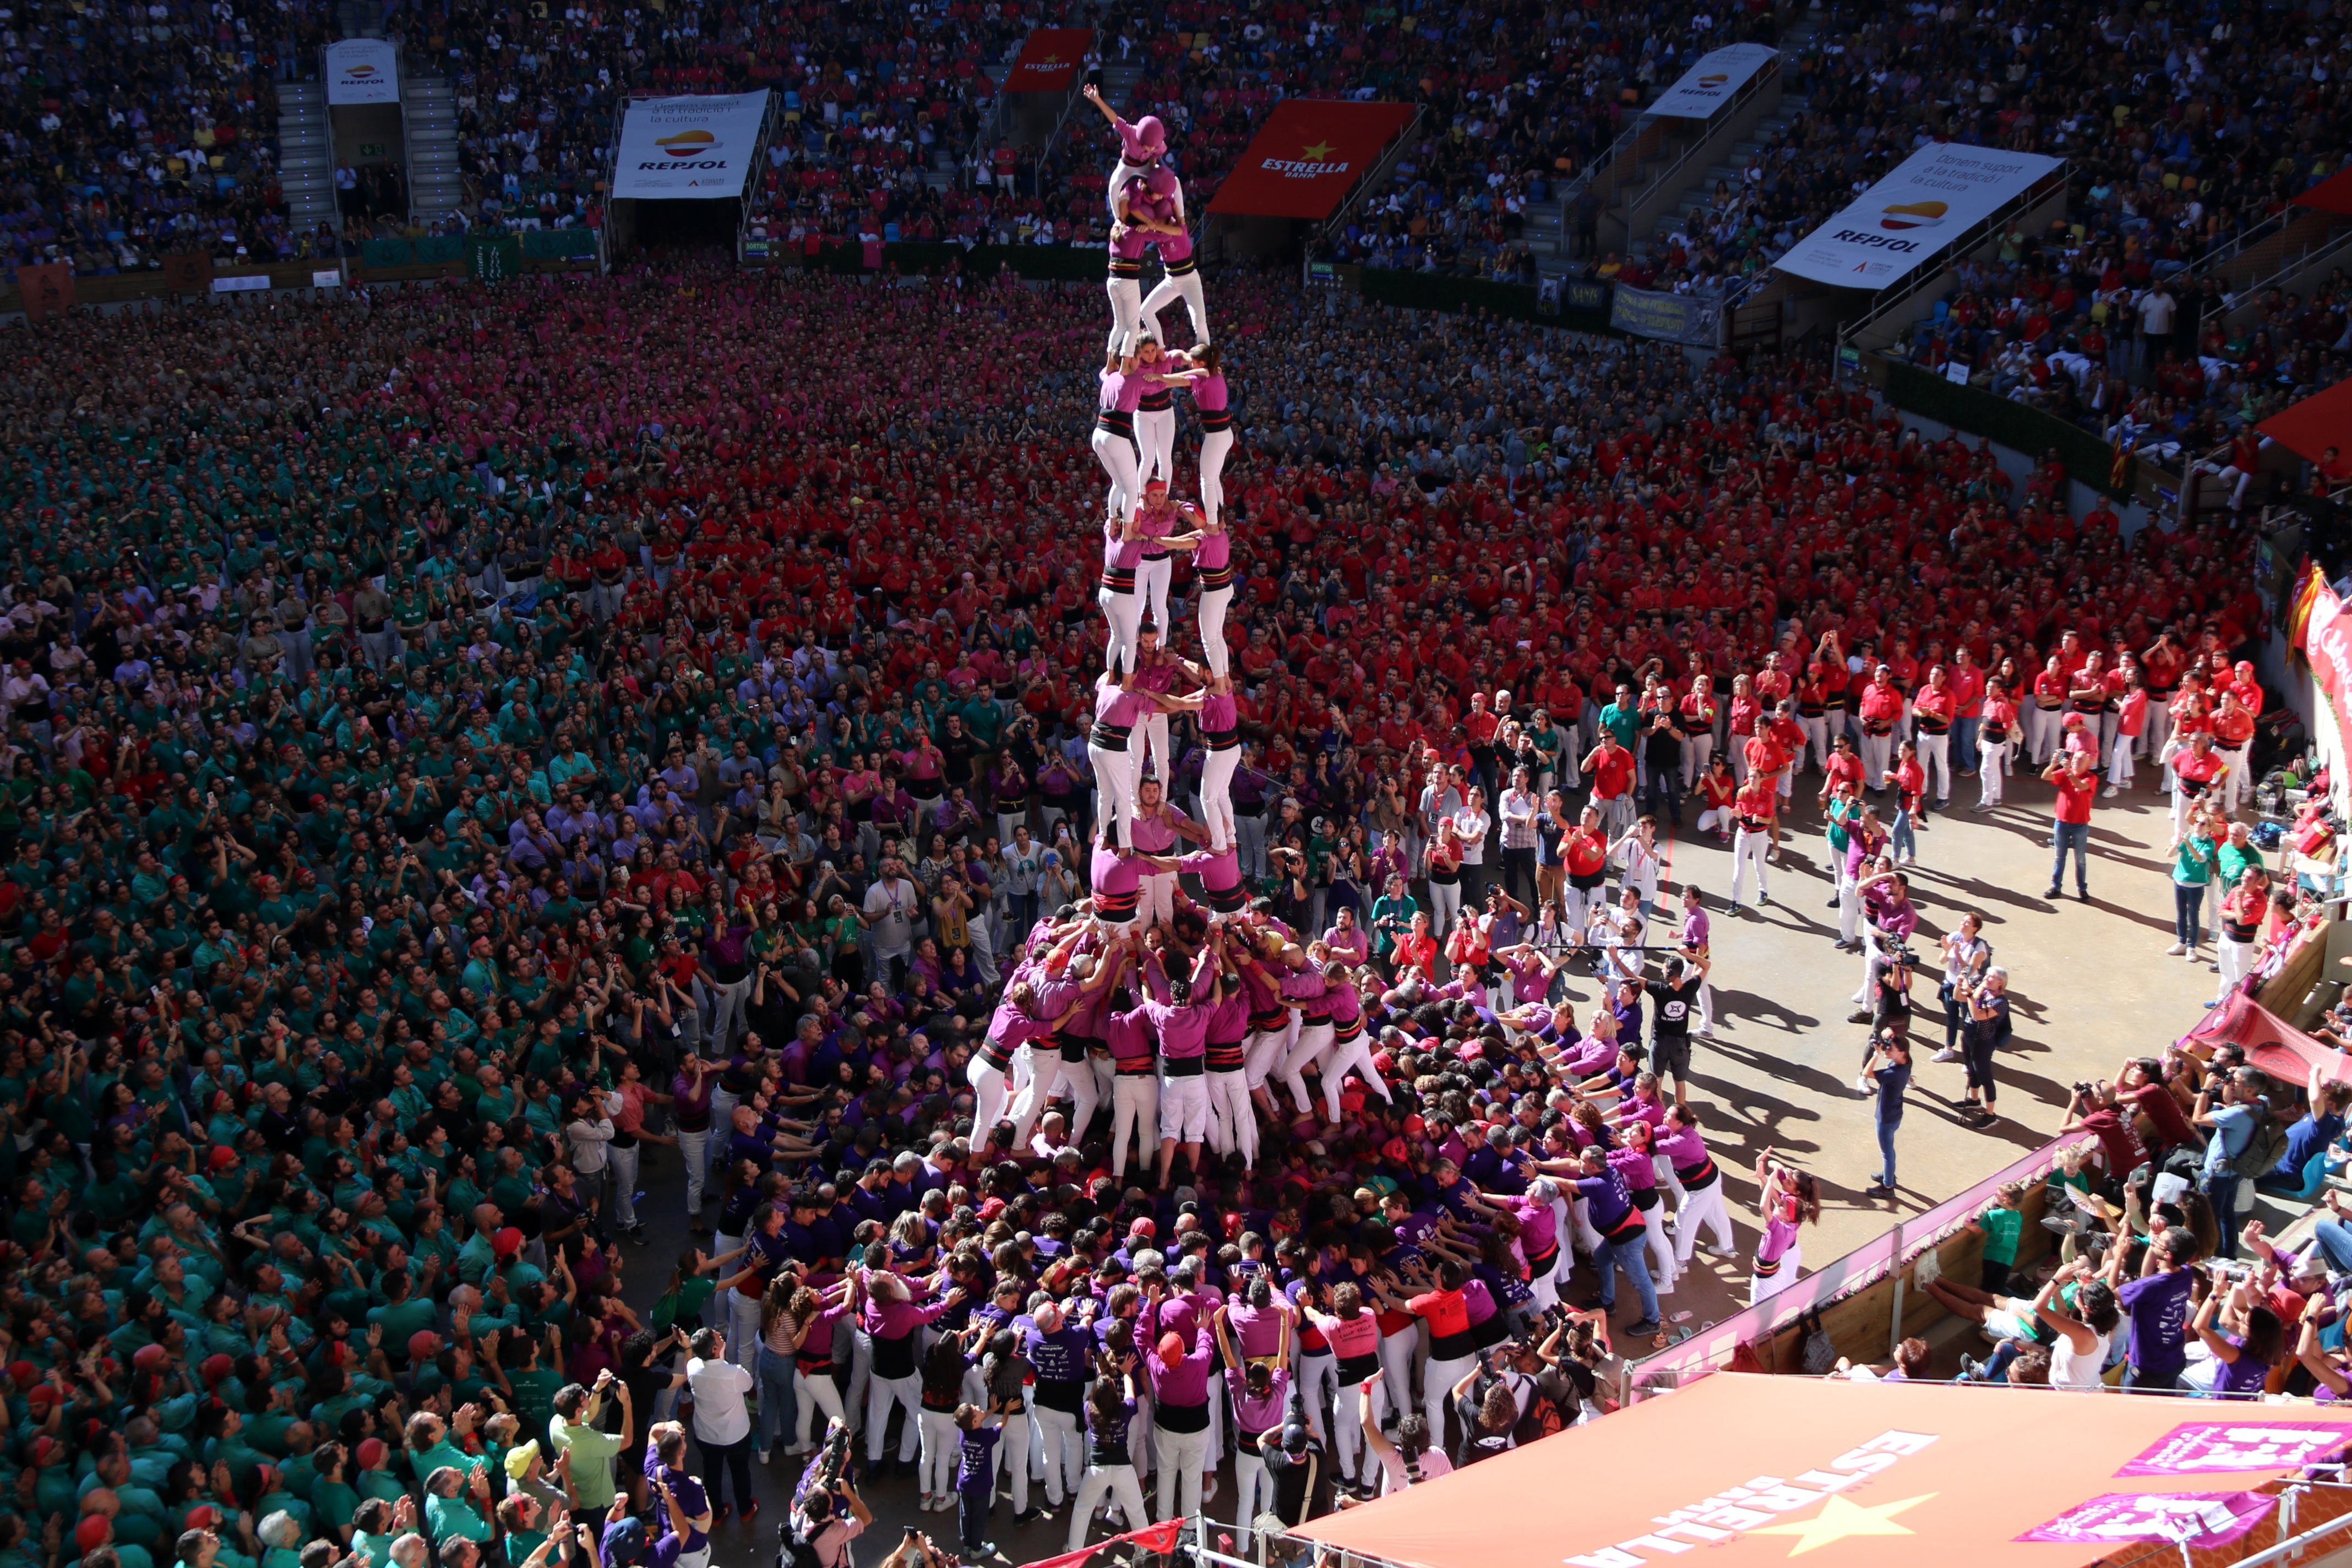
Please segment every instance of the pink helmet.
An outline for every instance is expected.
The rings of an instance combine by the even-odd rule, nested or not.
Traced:
[[[1159,159],[1166,150],[1165,126],[1156,115],[1146,115],[1130,126],[1122,121],[1119,127],[1124,159],[1128,163],[1140,164]]]
[[[1151,195],[1161,198],[1176,196],[1180,187],[1176,174],[1163,164],[1154,163],[1141,179]]]

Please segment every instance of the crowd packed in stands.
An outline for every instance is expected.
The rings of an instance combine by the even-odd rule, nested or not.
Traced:
[[[273,258],[294,250],[276,179],[274,72],[279,62],[314,49],[325,37],[326,5],[111,0],[73,5],[35,2],[0,17],[0,166],[7,193],[0,215],[0,266],[68,260],[83,275],[135,270],[174,252],[203,251],[228,258]]]
[[[1528,1331],[1515,1377],[1574,1420],[1615,1323],[1549,1314],[1555,1267],[1631,1280],[1644,1333],[1701,1234],[1732,1242],[1696,1107],[1663,1092],[1643,1053],[1679,1081],[1706,949],[1704,909],[1682,916],[1679,970],[1625,951],[1652,896],[1631,792],[1667,818],[1701,737],[1749,769],[1775,757],[1778,695],[1801,729],[1853,696],[1875,758],[1885,681],[1925,691],[1947,655],[2000,676],[2148,650],[2152,689],[2248,637],[2260,615],[2221,539],[2069,518],[2046,471],[2017,495],[1986,452],[1920,444],[1803,361],[1694,365],[1679,350],[1549,338],[1530,327],[1315,309],[1274,276],[1218,277],[1239,443],[1228,474],[1236,853],[1255,910],[1216,940],[1174,888],[1142,973],[1286,963],[1336,978],[1301,1042],[1360,997],[1362,1057],[1290,1057],[1205,1152],[1074,1067],[995,1079],[1084,930],[1065,912],[1106,875],[1088,785],[1103,658],[1101,490],[1080,438],[1097,403],[1098,293],[643,268],[624,276],[52,321],[6,387],[8,862],[0,895],[19,934],[0,984],[8,1455],[30,1510],[0,1517],[0,1545],[89,1568],[341,1554],[467,1566],[477,1542],[528,1561],[552,1510],[614,1511],[604,1542],[629,1562],[633,1494],[698,1550],[749,1457],[812,1435],[797,1411],[865,1410],[866,1458],[882,1458],[895,1401],[929,1503],[952,1502],[950,1406],[970,1403],[1026,1508],[1031,1426],[985,1418],[1014,1360],[1075,1398],[1096,1349],[1146,1356],[1038,1426],[1045,1505],[1160,1456],[1160,1512],[1184,1506],[1219,1444],[1183,1426],[1218,1331],[1235,1335],[1234,1413],[1277,1495],[1295,1451],[1374,1487],[1397,1453],[1501,1447],[1531,1412],[1463,1350]],[[643,1146],[677,1141],[693,1163],[688,1205],[722,1232],[643,1326],[621,1299]],[[1794,1278],[1808,1192],[1769,1169],[1758,1289]],[[1303,1416],[1242,1363],[1294,1333]],[[1593,936],[1607,998],[1580,1020],[1559,970]],[[661,1418],[677,1376],[692,1380],[699,1481]],[[1177,716],[1168,783],[1200,792],[1203,731]],[[946,341],[986,342],[949,389],[916,371]],[[951,1365],[908,1359],[922,1318],[950,1327]],[[1730,809],[1760,833],[1782,754]],[[1122,1410],[1140,1392],[1157,1436],[1128,1450]],[[1202,656],[1189,612],[1154,627],[1178,654]]]

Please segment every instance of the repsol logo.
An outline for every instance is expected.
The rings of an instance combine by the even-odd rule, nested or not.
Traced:
[[[641,171],[651,170],[672,171],[702,169],[707,170],[722,170],[728,166],[724,159],[683,161],[673,159],[642,161],[639,165]]]
[[[1832,237],[1839,242],[1867,247],[1879,248],[1899,253],[1911,253],[1922,248],[1917,242],[1873,233],[1847,229],[1835,231]]]

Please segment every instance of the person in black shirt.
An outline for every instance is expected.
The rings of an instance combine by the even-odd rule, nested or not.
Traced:
[[[1690,1064],[1692,1012],[1709,964],[1706,959],[1694,959],[1677,954],[1665,960],[1664,979],[1646,980],[1642,987],[1652,1002],[1652,1068],[1662,1082],[1669,1072],[1674,1076],[1677,1103],[1684,1102]]]
[[[1643,756],[1646,774],[1643,809],[1654,816],[1662,811],[1677,829],[1682,826],[1680,814],[1682,792],[1681,773],[1684,734],[1675,722],[1672,710],[1654,714],[1642,736]]]

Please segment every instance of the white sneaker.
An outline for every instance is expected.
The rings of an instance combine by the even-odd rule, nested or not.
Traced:
[[[2176,942],[2166,950],[2166,956],[2182,956],[2187,951],[2185,944]]]
[[[1959,1059],[1959,1053],[1950,1048],[1947,1047],[1937,1050],[1930,1059],[1937,1062],[1948,1062]]]

